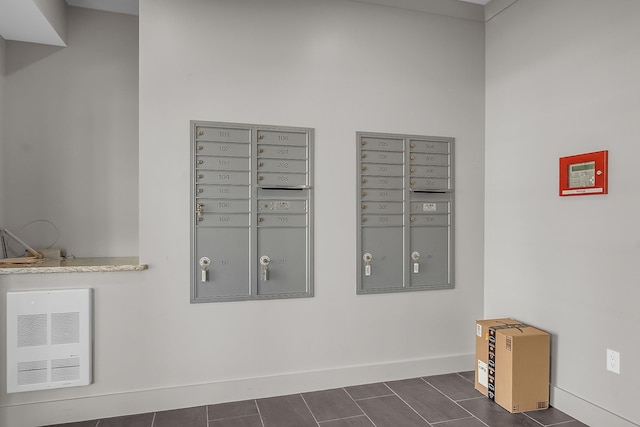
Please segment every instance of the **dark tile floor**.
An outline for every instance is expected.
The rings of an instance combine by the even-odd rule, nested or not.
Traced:
[[[542,426],[581,427],[587,426],[554,408],[526,413],[510,414],[474,389],[474,371],[349,387],[291,395],[120,417],[58,425],[57,427],[296,427],[484,427],[538,427]]]

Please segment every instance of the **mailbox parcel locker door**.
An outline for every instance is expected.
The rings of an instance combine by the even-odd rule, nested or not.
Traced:
[[[416,287],[441,288],[447,288],[451,287],[449,258],[450,244],[450,236],[449,232],[450,228],[446,226],[411,226],[411,232],[410,254],[417,251],[420,255],[419,264],[419,272],[415,273],[412,265],[410,272],[410,287]]]
[[[294,228],[288,227],[258,227],[258,247],[257,258],[254,263],[258,280],[258,295],[263,297],[274,296],[309,296],[311,292],[308,285],[310,262],[304,249],[307,245],[307,230],[303,227]],[[263,267],[260,263],[260,257],[269,256],[267,280],[264,280]]]
[[[359,262],[360,262],[361,291],[366,292],[374,292],[378,291],[382,292],[394,289],[403,289],[403,227],[363,227],[362,232],[362,244]],[[367,275],[366,263],[363,257],[367,253],[371,255],[369,275]]]
[[[248,262],[249,256],[249,228],[219,228],[199,227],[196,251],[196,259],[194,263],[194,275],[196,279],[195,300],[222,299],[240,299],[248,297],[250,293],[249,268]],[[209,258],[211,262],[208,270],[207,281],[202,282],[201,269],[198,262],[204,256]],[[227,242],[223,245],[219,242]]]

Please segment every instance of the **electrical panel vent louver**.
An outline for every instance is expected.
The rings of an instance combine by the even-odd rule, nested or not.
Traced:
[[[7,393],[9,393],[88,385],[92,382],[92,304],[93,293],[91,289],[17,292],[7,292]]]

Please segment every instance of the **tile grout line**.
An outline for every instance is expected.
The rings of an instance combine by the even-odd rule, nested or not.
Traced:
[[[348,392],[346,389],[347,388],[343,388],[347,394],[357,406],[368,420],[369,420],[374,427],[378,427],[377,426],[362,407],[359,405],[358,400],[354,399]],[[359,399],[362,400],[366,400],[364,399]],[[388,388],[388,386],[384,385]],[[371,399],[373,398],[375,397],[371,397]]]
[[[484,396],[477,396],[479,397],[468,398],[456,400],[453,401],[457,402],[464,402],[474,400],[486,399],[488,397]]]
[[[260,409],[258,404],[257,399],[253,399],[255,405],[257,409],[259,418],[261,423],[262,427],[265,427],[263,417],[262,417]]]
[[[573,419],[571,420],[565,421],[553,424],[546,425],[546,427],[552,427],[561,426],[575,422],[580,422],[579,420]]]
[[[376,383],[364,384],[363,386],[375,384],[382,384],[389,392],[389,394],[380,395],[361,398],[359,399],[355,399],[347,389],[348,387],[342,387],[345,392],[349,395],[354,402],[356,401],[370,399],[380,397],[390,396],[394,394],[384,382],[381,383]],[[349,387],[354,387],[355,386],[351,386]]]
[[[209,422],[216,421],[220,421],[233,420],[241,418],[249,418],[255,416],[259,416],[259,414],[247,414],[245,415],[239,415],[222,418],[211,419],[207,421]]]
[[[359,399],[354,399],[354,398],[350,396],[355,402],[379,398],[381,397],[385,397],[394,396],[394,393],[389,393],[391,394],[386,394],[384,395],[367,397]]]
[[[476,419],[486,426],[491,427],[486,423],[480,419],[461,405],[456,401],[448,396],[439,389],[438,388],[434,386],[425,379],[425,377],[420,377],[421,380],[432,387],[437,391],[455,404],[470,415],[472,417]],[[473,400],[471,399],[464,399],[467,400]]]
[[[302,393],[299,394],[299,395],[303,401],[309,412],[312,416],[317,426],[319,427],[319,423],[315,415],[309,406],[307,402]]]
[[[469,419],[473,419],[475,417],[471,416],[468,416],[470,417],[465,417],[453,419],[446,420],[434,422],[430,424],[435,425],[446,423],[463,420]]]
[[[441,424],[464,420],[470,419],[474,419],[473,415],[469,417],[459,418],[455,419],[440,421],[432,423],[431,422],[432,427],[435,427]]]
[[[467,378],[462,375],[462,372],[466,372],[467,371],[462,371],[460,372],[455,372],[454,374],[468,381]],[[470,370],[469,372],[471,372]]]
[[[359,418],[367,415],[363,413],[363,414],[356,415],[338,418],[321,421],[317,421],[320,426],[324,423],[335,422],[335,421],[346,420],[355,418]]]
[[[470,380],[462,375],[460,374],[462,373],[458,372],[455,374],[457,375],[466,381],[472,384],[474,384],[474,388],[475,386],[475,382]]]
[[[536,420],[527,414],[525,413],[527,412],[522,412],[523,415],[529,419],[540,425],[544,427],[546,425]]]
[[[154,427],[156,416],[157,412],[154,412],[153,415],[152,422],[150,427]]]
[[[407,402],[393,390],[390,386],[385,383],[385,385],[391,389],[395,395],[396,396],[404,403],[415,413],[422,419],[426,422],[428,426],[431,426],[431,423],[430,423]]]

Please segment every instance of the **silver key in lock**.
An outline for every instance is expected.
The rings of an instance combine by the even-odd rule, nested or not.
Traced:
[[[365,276],[371,276],[371,264],[370,266],[373,257],[371,253],[366,253],[363,255],[363,259],[365,263]]]
[[[412,251],[411,257],[414,262],[413,267],[413,272],[414,274],[418,274],[419,272],[419,265],[420,253],[416,251],[414,251],[413,253]]]
[[[199,264],[201,268],[201,281],[203,282],[207,282],[208,280],[208,272],[211,261],[208,257],[201,257],[199,261]]]
[[[261,278],[264,282],[269,280],[269,268],[270,258],[266,255],[261,257],[259,261],[262,266],[261,274]]]

